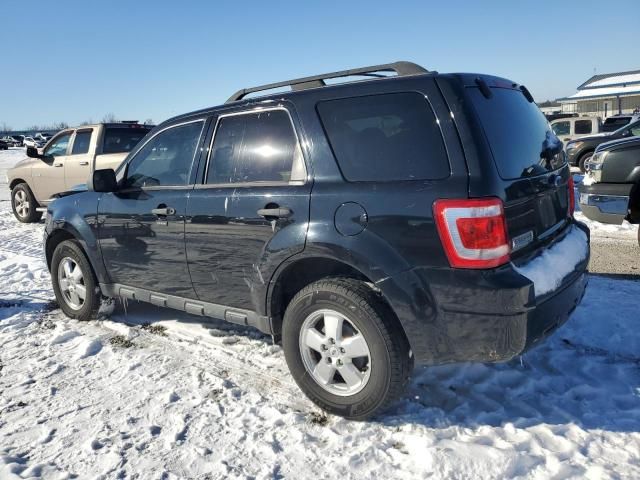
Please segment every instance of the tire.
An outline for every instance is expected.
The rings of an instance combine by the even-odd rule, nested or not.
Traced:
[[[411,376],[413,365],[409,343],[396,317],[379,295],[363,282],[346,278],[328,278],[310,284],[297,293],[287,307],[283,322],[282,334],[284,354],[293,378],[301,389],[314,403],[327,412],[354,420],[363,420],[386,408],[402,395]],[[336,332],[336,337],[332,343],[332,332]],[[341,323],[341,328],[330,328]],[[314,343],[315,349],[307,346]],[[358,355],[364,351],[369,355]]]
[[[593,156],[593,152],[586,152],[579,158],[578,163],[578,168],[579,166],[581,172],[585,174],[585,165],[591,158]]]
[[[62,310],[68,317],[84,321],[97,318],[101,306],[102,296],[95,276],[88,260],[78,243],[72,239],[60,243],[54,251],[51,262],[51,275],[55,296]]]
[[[11,192],[11,201],[13,213],[17,220],[23,223],[31,223],[39,221],[42,216],[42,212],[37,211],[38,204],[32,192],[26,183],[20,183],[13,188]]]

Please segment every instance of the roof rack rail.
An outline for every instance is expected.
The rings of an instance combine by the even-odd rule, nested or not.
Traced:
[[[231,103],[243,99],[247,94],[283,87],[290,86],[292,91],[296,91],[325,86],[326,84],[324,80],[343,77],[354,76],[361,76],[384,77],[386,75],[380,75],[376,72],[394,72],[399,76],[403,76],[429,73],[428,70],[414,63],[405,61],[397,61],[397,62],[339,71],[295,79],[242,89],[233,94],[225,103]]]

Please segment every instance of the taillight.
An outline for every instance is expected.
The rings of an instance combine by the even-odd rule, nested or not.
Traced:
[[[496,198],[486,198],[482,199],[443,199],[435,201],[433,208],[437,229],[450,264],[453,268],[469,268],[478,269],[495,267],[508,262],[510,250],[507,232],[505,216],[502,201]]]
[[[569,217],[573,217],[575,210],[575,187],[574,180],[572,175],[569,176],[568,184],[568,188],[569,192],[568,191],[569,201],[569,211],[568,213]]]

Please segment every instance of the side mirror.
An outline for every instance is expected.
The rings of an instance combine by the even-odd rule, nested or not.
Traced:
[[[91,191],[100,192],[115,192],[117,189],[117,182],[115,172],[113,169],[100,169],[94,171],[87,188]]]
[[[44,156],[39,153],[37,148],[32,146],[28,146],[26,152],[27,156],[31,158],[40,158],[38,159],[44,158],[42,157]]]

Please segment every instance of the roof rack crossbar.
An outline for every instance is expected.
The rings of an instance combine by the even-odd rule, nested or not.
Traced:
[[[384,75],[375,74],[379,72],[395,72],[397,76],[402,76],[429,73],[428,70],[414,63],[405,61],[399,61],[397,62],[358,68],[328,73],[295,79],[242,89],[233,94],[225,103],[231,103],[243,99],[246,95],[257,92],[288,86],[294,91],[302,90],[321,87],[326,85],[325,80],[330,79],[353,76],[359,76],[384,77]]]

